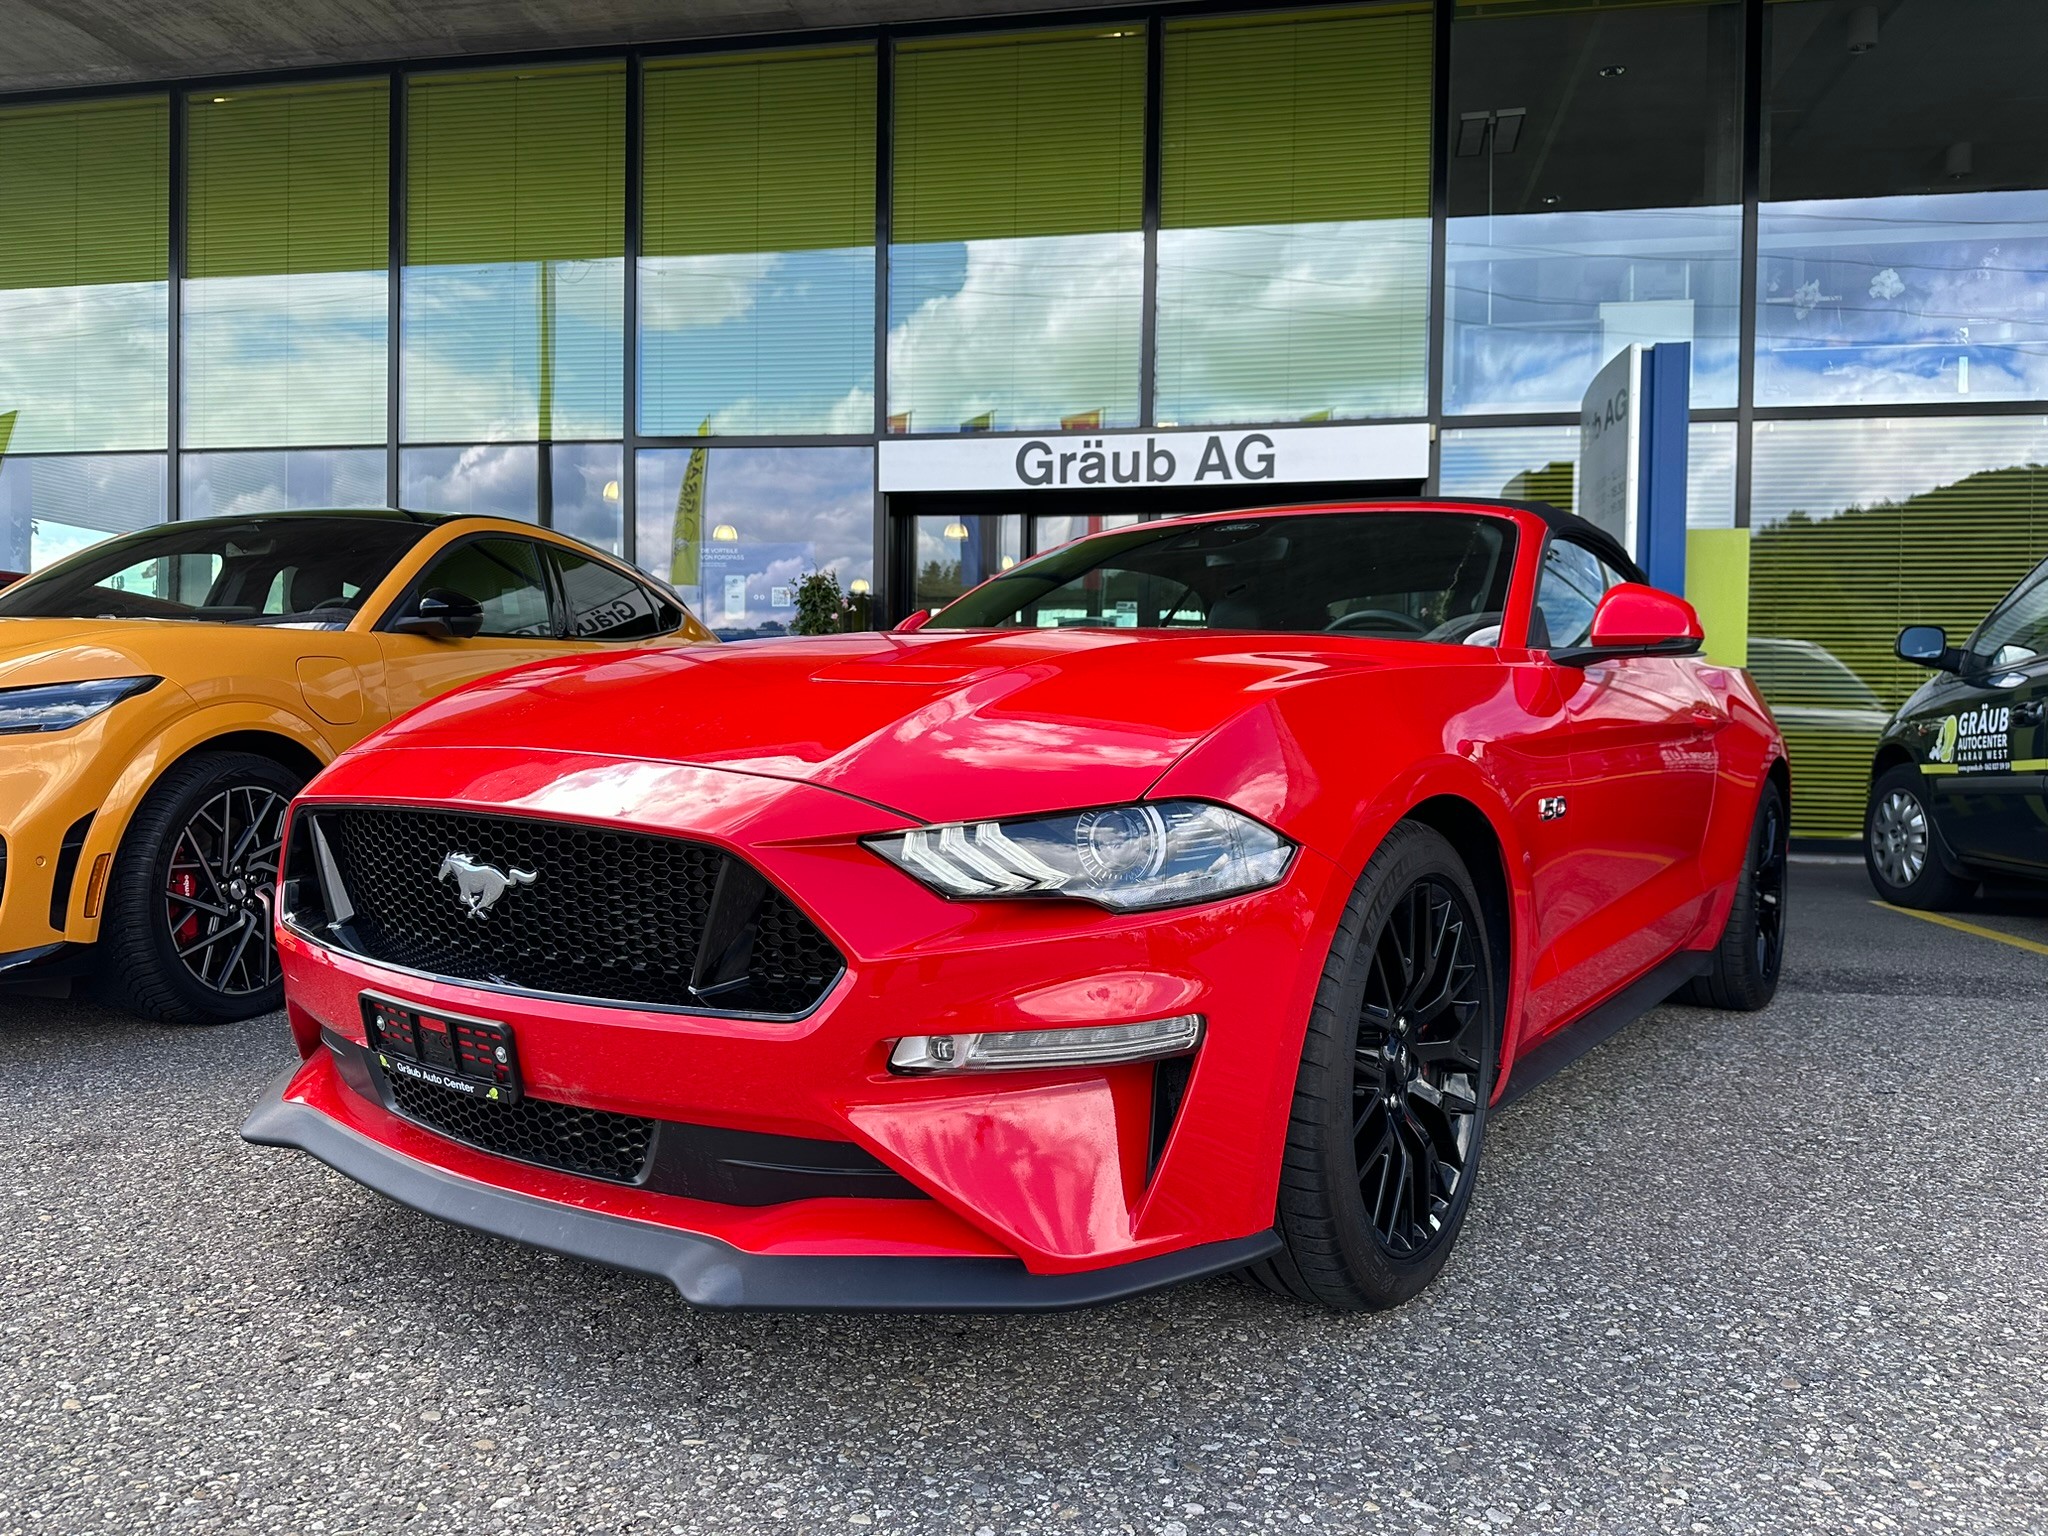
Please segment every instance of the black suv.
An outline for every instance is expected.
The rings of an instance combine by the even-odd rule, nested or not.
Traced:
[[[1885,901],[1935,910],[1961,903],[1988,876],[2048,878],[2048,601],[2048,560],[2016,584],[1960,649],[1936,626],[1912,626],[1898,636],[1897,655],[1938,672],[1892,715],[1875,758],[1864,840],[1869,877]]]

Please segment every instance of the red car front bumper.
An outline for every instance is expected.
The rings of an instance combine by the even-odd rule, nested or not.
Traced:
[[[278,1084],[244,1129],[252,1142],[296,1146],[403,1202],[474,1228],[672,1279],[690,1300],[710,1305],[1001,1309],[1089,1304],[1245,1264],[1270,1254],[1279,1161],[1309,1004],[1341,899],[1332,865],[1303,849],[1278,887],[1204,907],[1129,917],[1070,902],[945,902],[858,844],[860,837],[906,825],[879,808],[806,785],[685,766],[636,764],[632,799],[592,790],[615,761],[482,751],[368,753],[323,775],[306,805],[460,805],[464,811],[562,818],[705,843],[749,862],[802,909],[845,955],[846,971],[814,1010],[788,1021],[581,1002],[431,978],[345,953],[286,925],[279,931],[292,1025],[305,1063]],[[468,1145],[404,1115],[365,1035],[363,993],[511,1025],[526,1095],[547,1104],[657,1121],[656,1136],[678,1145],[751,1135],[771,1151],[725,1158],[724,1173],[666,1186],[580,1176]],[[1191,1012],[1205,1017],[1205,1037],[1174,1103],[1162,1105],[1152,1065],[909,1078],[888,1071],[889,1046],[904,1035],[1127,1022]],[[832,1166],[858,1164],[880,1176],[875,1198],[827,1178],[814,1196],[780,1147],[823,1149]],[[706,1198],[735,1167],[758,1173],[771,1162],[784,1182],[740,1199]]]

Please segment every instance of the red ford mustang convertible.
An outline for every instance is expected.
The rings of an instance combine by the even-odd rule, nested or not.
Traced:
[[[1085,1305],[1228,1269],[1331,1308],[1383,1308],[1413,1296],[1443,1264],[1470,1202],[1490,1109],[1677,990],[1704,1004],[1753,1010],[1772,997],[1784,942],[1787,780],[1782,741],[1744,674],[1701,661],[1698,620],[1592,525],[1540,506],[1404,502],[1157,521],[1079,541],[989,580],[912,632],[576,658],[533,665],[443,697],[335,761],[294,805],[277,929],[299,1055],[244,1127],[252,1142],[297,1147],[415,1209],[565,1253],[668,1277],[691,1302],[736,1307],[999,1309]]]

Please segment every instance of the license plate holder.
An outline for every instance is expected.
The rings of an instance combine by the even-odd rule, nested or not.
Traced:
[[[423,1007],[365,992],[361,1002],[369,1050],[383,1071],[478,1099],[502,1103],[518,1102],[522,1094],[514,1033],[507,1023]]]

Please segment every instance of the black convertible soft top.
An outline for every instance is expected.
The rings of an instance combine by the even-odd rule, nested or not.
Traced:
[[[1614,536],[1589,520],[1547,502],[1510,500],[1502,498],[1439,497],[1438,502],[1463,505],[1507,507],[1533,514],[1543,520],[1553,531],[1589,547],[1609,564],[1635,582],[1647,582],[1646,575]]]

